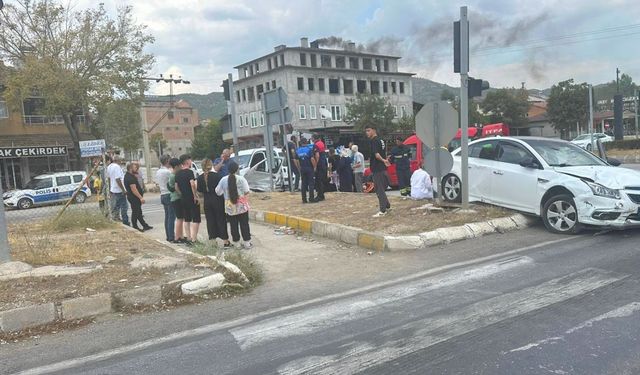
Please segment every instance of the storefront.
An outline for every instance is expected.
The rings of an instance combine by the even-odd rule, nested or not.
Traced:
[[[13,147],[0,147],[0,180],[5,191],[15,188],[20,188],[35,176],[46,173],[68,171],[69,169],[69,155],[67,146],[54,145],[52,146],[35,146]]]

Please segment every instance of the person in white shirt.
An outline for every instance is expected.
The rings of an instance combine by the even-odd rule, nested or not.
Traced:
[[[352,145],[351,148],[353,160],[352,166],[354,174],[354,181],[356,192],[362,193],[363,189],[363,176],[365,168],[365,162],[363,154],[358,151],[358,145]]]
[[[224,196],[225,202],[225,211],[229,220],[233,243],[239,243],[241,233],[245,249],[252,248],[249,220],[249,204],[247,196],[250,192],[249,184],[245,178],[237,174],[239,165],[233,161],[228,166],[229,174],[221,179],[215,189],[216,194],[220,196]]]
[[[410,180],[411,188],[411,195],[410,195],[412,199],[433,199],[433,186],[431,181],[431,177],[426,171],[419,167],[412,175]]]
[[[124,184],[124,173],[120,164],[121,158],[117,155],[115,155],[111,158],[107,156],[107,160],[110,161],[106,174],[109,179],[109,187],[112,211],[111,212],[112,219],[116,221],[121,221],[124,225],[129,225],[129,218],[127,212],[128,206]]]
[[[167,183],[168,184],[172,169],[169,164],[171,157],[168,155],[163,155],[160,159],[161,166],[156,173],[155,181],[159,188],[161,196],[161,200],[164,210],[164,223],[166,239],[169,243],[175,241],[175,220],[176,218],[174,208],[171,202],[171,193],[168,189]]]

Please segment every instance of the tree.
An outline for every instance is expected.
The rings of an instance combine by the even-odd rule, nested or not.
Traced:
[[[618,92],[618,84],[615,79],[605,84],[599,85],[594,87],[594,95],[596,101],[601,100],[611,100]],[[635,92],[640,86],[633,82],[633,78],[629,75],[625,73],[620,75],[619,81],[620,93],[624,97],[633,96]]]
[[[149,140],[149,144],[151,149],[157,154],[158,158],[160,158],[167,146],[167,142],[164,138],[162,134],[163,133],[154,133],[150,135]]]
[[[415,120],[415,116],[416,115],[412,114],[410,115],[404,116],[399,119],[396,126],[396,130],[401,133],[407,136],[414,133],[416,130]]]
[[[441,92],[440,99],[440,100],[447,101],[452,103],[456,101],[456,97],[454,93],[447,89],[445,89]]]
[[[132,16],[132,7],[119,7],[115,20],[109,17],[102,3],[95,8],[79,11],[75,11],[48,0],[17,0],[6,5],[0,16],[0,60],[4,60],[12,66],[8,75],[6,97],[13,107],[20,108],[25,99],[38,96],[43,99],[42,114],[49,116],[62,116],[70,136],[77,148],[82,128],[78,115],[87,115],[100,106],[111,101],[116,97],[138,101],[142,85],[140,78],[153,64],[153,56],[144,52],[146,45],[153,42],[153,38],[145,32],[145,26],[137,25]],[[77,163],[81,163],[78,152]]]
[[[95,124],[100,126],[99,131],[102,132],[107,144],[121,147],[130,154],[142,147],[142,136],[140,112],[137,103],[131,100],[125,99],[120,99],[98,106],[97,113]]]
[[[588,122],[589,107],[588,100],[588,85],[585,83],[575,84],[573,79],[569,79],[552,86],[547,105],[547,111],[549,118],[556,130],[569,130],[576,126],[576,123],[584,124]]]
[[[503,122],[514,127],[521,127],[527,125],[527,114],[529,105],[527,100],[528,96],[525,90],[505,89],[498,89],[487,94],[480,106],[483,112],[485,112],[489,122],[494,123]]]
[[[383,134],[394,130],[395,126],[393,122],[395,115],[394,107],[390,103],[388,99],[377,95],[367,94],[357,94],[355,99],[351,99],[346,103],[347,115],[343,118],[346,123],[354,125],[354,130],[363,131],[365,126],[370,123],[375,124],[378,128],[378,132]]]
[[[209,123],[206,125],[197,133],[192,145],[190,152],[192,157],[196,159],[210,158],[214,159],[221,154],[223,149],[227,148],[228,146],[223,140],[223,129],[219,122],[215,120],[209,120]]]

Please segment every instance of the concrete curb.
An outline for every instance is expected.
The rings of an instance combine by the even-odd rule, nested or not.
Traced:
[[[494,233],[503,233],[528,227],[538,220],[521,214],[491,220],[486,222],[477,222],[455,227],[440,228],[432,231],[411,235],[404,235],[394,236],[368,232],[362,229],[318,220],[314,220],[267,211],[252,210],[250,216],[251,220],[279,226],[287,226],[299,231],[339,241],[375,251],[393,251],[412,250],[475,238]]]

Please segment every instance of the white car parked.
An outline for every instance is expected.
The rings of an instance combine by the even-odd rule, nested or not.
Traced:
[[[246,178],[251,189],[257,191],[270,191],[271,177],[267,170],[267,155],[266,148],[260,148],[250,149],[239,151],[231,157],[239,166],[239,174]],[[288,166],[281,148],[274,148],[273,153],[274,161],[275,165],[271,168],[275,186],[283,189],[289,184],[288,173]]]
[[[498,137],[471,142],[469,146],[469,201],[480,201],[540,216],[548,230],[557,233],[577,233],[583,225],[619,228],[640,226],[640,172],[614,166],[620,162],[610,159],[610,164],[579,147],[569,142],[553,139],[530,137]],[[461,201],[461,171],[460,148],[453,152],[454,166],[450,174],[443,178],[442,187],[443,197],[449,201]]]
[[[592,146],[592,134],[582,134],[572,140],[570,142],[591,152]],[[614,141],[614,138],[610,136],[603,133],[593,133],[593,141],[594,143],[599,140],[602,143],[610,142]]]
[[[39,175],[35,177],[27,183],[24,189],[7,191],[3,195],[3,202],[6,207],[25,209],[30,208],[35,205],[65,202],[71,197],[80,184],[84,181],[86,174],[84,171],[71,171]],[[75,198],[75,203],[81,203],[85,202],[87,197],[91,196],[91,191],[85,184]]]

